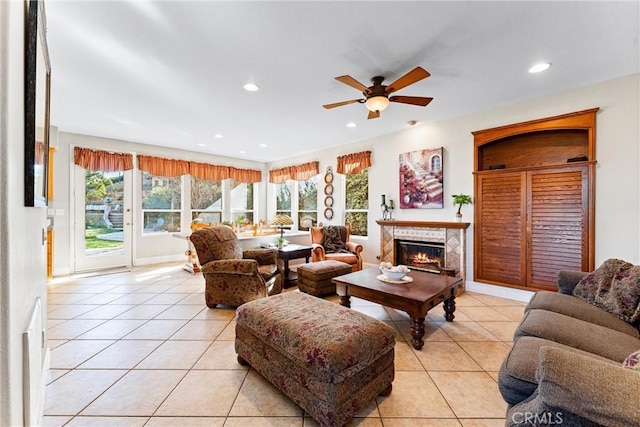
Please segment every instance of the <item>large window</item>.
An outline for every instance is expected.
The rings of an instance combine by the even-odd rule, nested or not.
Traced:
[[[207,180],[191,177],[191,218],[192,222],[211,224],[222,223],[222,182]]]
[[[317,185],[316,178],[315,177],[302,181],[298,181],[298,230],[305,231],[310,229],[310,227],[317,225]]]
[[[287,182],[276,184],[276,214],[283,214],[287,215],[291,218],[292,202],[292,181],[287,181]]]
[[[142,172],[142,202],[143,224],[143,233],[167,232],[181,232],[181,177],[164,177],[152,175],[146,172]]]
[[[354,175],[345,175],[346,188],[345,191],[345,224],[350,225],[351,235],[360,236],[368,236],[368,209],[369,205],[368,200],[368,169],[365,169],[359,173]]]
[[[243,183],[233,180],[231,180],[230,202],[232,221],[237,224],[252,223],[254,222],[254,183]]]

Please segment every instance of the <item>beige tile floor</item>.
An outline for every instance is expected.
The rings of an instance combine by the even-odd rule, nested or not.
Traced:
[[[318,426],[303,410],[267,382],[253,370],[237,364],[234,348],[235,309],[231,308],[208,309],[203,302],[204,278],[182,270],[180,264],[140,267],[126,272],[54,279],[48,286],[48,343],[51,351],[44,411],[45,426]],[[379,397],[353,419],[353,426],[438,426],[491,427],[504,425],[506,406],[499,393],[496,380],[500,364],[509,348],[512,335],[523,312],[525,303],[467,292],[456,299],[455,322],[445,322],[442,307],[433,308],[426,319],[425,347],[420,352],[409,346],[409,318],[404,313],[352,297],[352,308],[384,321],[397,330],[394,390],[389,397]]]

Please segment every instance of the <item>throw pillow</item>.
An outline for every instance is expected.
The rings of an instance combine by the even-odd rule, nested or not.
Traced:
[[[581,279],[574,289],[573,291],[573,295],[595,305],[596,297],[599,292],[606,292],[609,288],[615,274],[618,269],[625,266],[631,267],[631,264],[619,259],[608,259],[598,268]]]
[[[638,350],[627,357],[624,361],[622,366],[625,368],[633,369],[634,370],[640,374],[640,350]]]
[[[640,267],[617,259],[610,259],[596,270],[583,278],[574,289],[574,296],[585,300],[597,306],[629,323],[636,323],[640,318]]]
[[[596,297],[596,304],[607,311],[630,323],[635,324],[640,318],[640,266],[623,266],[618,269],[614,275],[608,292],[600,292]]]

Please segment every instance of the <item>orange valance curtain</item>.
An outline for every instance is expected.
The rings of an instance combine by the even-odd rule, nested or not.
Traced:
[[[292,171],[291,176],[292,174],[292,179],[297,181],[306,180],[318,174],[319,174],[319,164],[318,160],[313,162],[310,162],[296,166],[291,167]]]
[[[142,155],[137,155],[138,163],[138,168],[153,175],[167,177],[177,177],[191,173],[190,172],[189,161],[170,159],[150,156]]]
[[[247,183],[251,183],[260,182],[262,179],[262,173],[258,170],[240,169],[232,167],[229,167],[229,177],[239,182]]]
[[[124,171],[133,169],[133,158],[132,154],[118,153],[110,152],[99,150],[93,150],[88,148],[74,147],[74,163],[88,170],[109,172]]]
[[[312,177],[319,174],[319,162],[315,161],[293,166],[285,167],[278,169],[271,170],[269,173],[269,182],[276,184],[282,183],[290,179],[298,181],[310,179]]]
[[[363,151],[365,152],[354,153],[342,156],[337,157],[337,165],[336,172],[341,174],[348,175],[354,175],[371,166],[371,151]]]
[[[214,165],[205,163],[193,162],[189,162],[190,174],[195,177],[201,179],[215,181],[219,181],[230,177],[229,167],[227,166]]]
[[[278,184],[283,183],[290,179],[291,179],[291,167],[285,167],[279,169],[269,170],[269,182],[274,184]]]

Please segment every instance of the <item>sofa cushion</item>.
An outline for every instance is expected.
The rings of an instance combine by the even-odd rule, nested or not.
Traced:
[[[299,278],[303,278],[313,282],[319,282],[327,280],[330,280],[335,277],[351,273],[351,265],[333,260],[325,260],[316,262],[303,264],[299,265],[297,271]]]
[[[515,332],[514,337],[521,336],[534,336],[547,339],[598,355],[621,363],[631,353],[640,349],[640,340],[624,333],[608,328],[568,316],[550,311],[538,309],[531,309],[524,314],[523,318]]]
[[[616,363],[605,358],[552,341],[536,337],[528,336],[521,336],[515,340],[509,352],[503,362],[499,372],[499,389],[505,401],[510,404],[516,404],[526,399],[534,393],[538,385],[536,378],[536,373],[539,363],[539,351],[542,346],[549,346],[564,349],[616,365]]]
[[[551,348],[541,348],[540,353],[540,365],[537,372],[537,377],[540,384],[540,393],[543,399],[554,404],[560,408],[571,409],[574,413],[599,424],[625,426],[636,425],[640,417],[640,407],[637,403],[637,398],[640,391],[640,378],[619,367],[592,360],[587,360],[581,355]]]
[[[640,337],[639,332],[637,328],[600,308],[574,296],[545,291],[540,291],[535,293],[525,309],[526,312],[532,309],[540,309],[554,312],[602,326],[624,333],[637,338]]]
[[[510,408],[507,414],[506,427],[517,427],[538,425],[579,426],[583,427],[600,426],[637,426],[640,418],[640,407],[637,403],[637,397],[640,392],[640,376],[618,366],[574,352],[562,348],[543,346],[539,351],[539,365],[536,376],[539,385],[533,396]]]
[[[588,274],[587,272],[568,270],[562,270],[558,272],[558,277],[557,281],[558,287],[558,293],[572,295],[575,288],[582,278]]]

